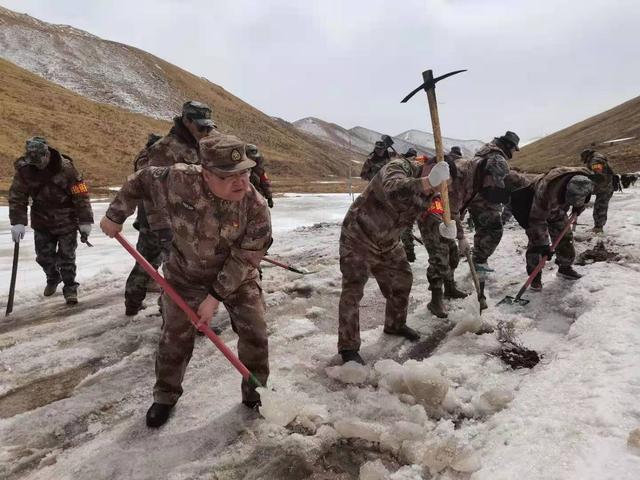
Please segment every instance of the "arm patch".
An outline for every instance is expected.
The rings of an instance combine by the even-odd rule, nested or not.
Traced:
[[[72,195],[84,195],[88,194],[88,188],[84,181],[79,181],[71,185],[70,191]]]

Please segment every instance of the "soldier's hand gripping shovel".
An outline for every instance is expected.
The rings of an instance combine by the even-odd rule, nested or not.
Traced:
[[[539,263],[531,273],[515,297],[509,296],[504,297],[497,305],[504,304],[502,303],[511,304],[526,305],[531,301],[521,298],[539,272],[543,269],[548,258],[543,254]],[[574,212],[570,217],[568,222],[551,246],[551,252],[555,252],[555,250],[562,239],[571,228],[577,219],[577,216]]]
[[[13,310],[14,297],[17,274],[17,270],[19,254],[19,242],[14,242],[14,250],[12,268],[11,278],[10,283],[9,294],[6,309],[5,316],[8,316]]]
[[[134,258],[140,265],[160,286],[163,290],[187,315],[194,326],[197,326],[200,320],[198,316],[164,278],[157,271],[120,233],[116,233],[115,238]],[[230,362],[241,374],[243,378],[258,388],[264,387],[260,382],[246,367],[239,359],[213,331],[206,323],[197,328],[207,336]]]

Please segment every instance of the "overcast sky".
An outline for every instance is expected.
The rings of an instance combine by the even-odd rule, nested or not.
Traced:
[[[640,0],[293,0],[90,0],[0,0],[2,6],[54,23],[69,24],[104,38],[139,47],[198,75],[204,76],[266,113],[292,121],[311,115],[348,127],[360,125],[394,135],[412,128],[430,131],[424,92],[415,96],[408,105],[398,101],[421,82],[421,72],[431,67],[436,75],[463,68],[469,71],[441,82],[437,89],[443,134],[447,137],[488,139],[510,128],[526,139],[550,133],[640,95]]]

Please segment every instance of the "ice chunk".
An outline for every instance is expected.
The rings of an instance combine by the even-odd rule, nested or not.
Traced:
[[[354,420],[339,420],[333,424],[335,429],[343,438],[358,438],[373,442],[380,442],[380,437],[384,430],[383,427],[377,424],[370,423]]]
[[[309,418],[317,426],[327,423],[329,419],[329,413],[326,406],[318,404],[305,404],[302,408],[299,415]]]
[[[356,384],[361,384],[366,382],[369,376],[370,371],[369,367],[360,364],[356,362],[350,361],[343,365],[339,366],[327,367],[325,371],[329,377],[345,383]]]
[[[379,377],[378,385],[383,388],[392,393],[403,394],[408,394],[410,393],[404,381],[403,370],[404,370],[403,366],[392,360],[388,359],[377,361],[373,368]]]
[[[410,361],[404,364],[403,373],[404,382],[409,391],[416,399],[420,403],[428,407],[434,408],[440,406],[446,395],[449,388],[449,381],[443,377],[438,370],[425,364]]]
[[[514,396],[512,392],[505,388],[501,387],[495,387],[485,392],[472,400],[472,403],[480,415],[489,415],[497,412],[503,409],[513,400]]]
[[[305,316],[312,319],[318,318],[325,315],[326,313],[326,309],[317,306],[313,306],[309,308],[305,311]]]
[[[463,302],[463,309],[454,311],[449,316],[451,321],[456,322],[456,324],[448,336],[458,336],[468,332],[472,333],[476,333],[482,328],[482,321],[480,316],[480,312],[477,299],[474,295],[469,295]]]
[[[423,480],[422,469],[419,465],[410,465],[408,466],[404,466],[390,476],[389,480]]]
[[[400,449],[402,444],[400,440],[393,434],[389,432],[383,432],[380,437],[380,447],[382,451],[388,451],[396,455]]]
[[[459,452],[457,440],[453,437],[449,437],[429,444],[424,453],[422,461],[422,464],[427,467],[432,475],[435,475],[451,465]]]
[[[635,454],[640,455],[640,428],[637,428],[630,432],[627,442],[627,445]]]
[[[379,460],[371,461],[364,464],[360,467],[359,480],[390,480],[390,472],[386,468],[383,463]]]
[[[279,333],[285,338],[292,340],[317,332],[319,328],[306,318],[291,318],[285,323],[279,326]]]
[[[455,458],[451,464],[451,468],[459,472],[467,473],[471,473],[480,470],[481,466],[480,458],[477,453],[470,449],[467,449],[458,454]]]
[[[392,426],[391,430],[394,436],[401,441],[412,440],[423,440],[425,436],[425,430],[423,426],[411,422],[403,421],[398,421]]]
[[[260,409],[261,415],[269,422],[283,427],[289,424],[299,415],[305,402],[301,395],[293,392],[278,392],[264,388],[257,389],[260,394],[262,405]]]

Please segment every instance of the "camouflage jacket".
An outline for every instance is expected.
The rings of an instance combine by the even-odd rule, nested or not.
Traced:
[[[561,211],[565,213],[570,209],[570,205],[565,201],[566,186],[570,179],[576,175],[584,175],[589,177],[593,174],[589,169],[578,167],[557,167],[552,169],[547,173],[537,178],[533,185],[534,191],[533,201],[529,215],[528,227],[526,232],[531,244],[535,246],[550,245],[550,240],[547,222],[548,219]]]
[[[400,235],[403,230],[412,226],[420,214],[430,205],[433,194],[426,194],[423,188],[421,176],[422,166],[407,159],[399,158],[391,161],[376,175],[363,192],[354,202],[348,211],[343,222],[342,235],[362,244],[366,248],[378,253],[384,253],[394,248],[400,240]]]
[[[213,196],[201,174],[201,167],[196,165],[177,164],[172,167],[151,167],[143,169],[129,177],[107,210],[106,216],[114,222],[122,224],[134,211],[138,201],[144,199],[153,205],[155,214],[149,214],[148,219],[152,230],[158,230],[168,224],[172,230],[173,238],[169,259],[164,265],[164,271],[168,280],[174,285],[187,287],[197,285],[203,286],[215,297],[223,301],[246,281],[259,281],[257,269],[271,242],[271,222],[268,208],[265,201],[252,186],[241,202],[225,201]]]
[[[30,196],[32,200],[31,211],[31,227],[35,230],[40,230],[48,232],[54,235],[62,235],[77,229],[79,224],[93,224],[93,216],[87,186],[69,158],[61,154],[53,148],[49,147],[51,154],[49,163],[45,169],[40,170],[33,166],[27,164],[24,157],[20,157],[15,163],[16,170],[9,193],[9,215],[11,224],[28,224],[27,212]]]
[[[175,117],[173,126],[167,135],[163,137],[149,147],[142,150],[138,155],[134,164],[135,171],[148,167],[168,167],[178,163],[193,164],[200,164],[198,143],[184,125],[180,117]],[[142,202],[146,215],[154,215],[153,206],[146,201]],[[164,228],[170,228],[169,225],[164,225]]]
[[[585,166],[590,169],[594,173],[591,177],[594,182],[594,194],[598,195],[612,193],[614,190],[614,179],[615,173],[609,164],[607,159],[604,155],[596,153],[597,154],[591,156]]]
[[[260,194],[267,199],[272,198],[272,191],[271,182],[266,173],[264,166],[264,159],[261,157],[257,157],[256,162],[256,166],[252,168],[250,176],[250,181]]]
[[[371,181],[376,174],[387,164],[389,163],[391,159],[388,155],[384,157],[380,157],[376,156],[374,152],[370,153],[365,161],[361,170],[360,177],[364,180]]]

